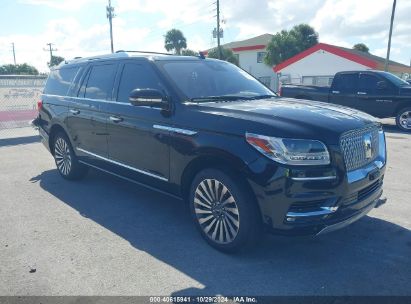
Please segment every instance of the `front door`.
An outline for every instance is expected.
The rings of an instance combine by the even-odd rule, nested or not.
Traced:
[[[371,74],[365,72],[360,74],[358,96],[358,109],[375,116],[380,117],[385,117],[390,116],[393,111],[395,98],[395,88],[389,83],[381,77]]]
[[[116,102],[110,104],[107,110],[108,144],[108,150],[109,158],[120,166],[122,166],[149,177],[156,178],[165,181],[169,179],[169,153],[168,138],[169,132],[165,130],[160,130],[154,126],[159,125],[169,124],[171,119],[162,109],[158,108],[143,106],[133,106],[129,101],[130,92],[135,89],[145,89],[147,88],[165,91],[158,76],[149,63],[142,61],[133,60],[123,62],[120,68],[121,74],[117,83]]]

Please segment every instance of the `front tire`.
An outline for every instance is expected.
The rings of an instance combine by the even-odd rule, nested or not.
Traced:
[[[396,121],[397,127],[403,131],[410,132],[411,132],[411,107],[406,107],[408,108],[401,109],[396,117]]]
[[[79,162],[75,154],[67,137],[63,132],[59,132],[54,138],[53,153],[57,169],[62,177],[68,180],[77,180],[83,178],[87,172],[87,167]]]
[[[256,202],[244,182],[234,180],[231,176],[224,172],[216,169],[205,169],[197,174],[192,184],[190,192],[190,207],[193,219],[203,238],[213,247],[221,251],[228,252],[233,252],[246,249],[254,245],[259,238],[261,231],[262,222],[258,211]]]

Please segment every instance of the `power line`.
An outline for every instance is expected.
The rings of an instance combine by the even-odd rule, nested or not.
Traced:
[[[114,53],[113,35],[112,19],[116,16],[114,13],[114,7],[111,6],[111,0],[108,0],[108,6],[106,6],[107,18],[109,19],[110,31],[111,50],[112,53]]]

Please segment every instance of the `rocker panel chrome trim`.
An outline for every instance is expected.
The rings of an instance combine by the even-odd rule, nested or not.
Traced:
[[[163,181],[168,181],[168,179],[158,175],[139,169],[135,168],[117,161],[112,160],[99,155],[77,147],[77,150],[95,157],[108,162],[118,165],[123,167],[151,177],[159,179]]]

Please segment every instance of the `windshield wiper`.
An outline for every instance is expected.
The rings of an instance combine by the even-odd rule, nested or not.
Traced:
[[[189,101],[192,102],[198,102],[217,101],[227,101],[244,100],[249,99],[248,97],[233,95],[222,95],[220,96],[212,96],[200,97],[190,98]]]
[[[276,95],[260,95],[256,96],[250,97],[247,99],[253,100],[264,99],[275,98],[279,96]]]

